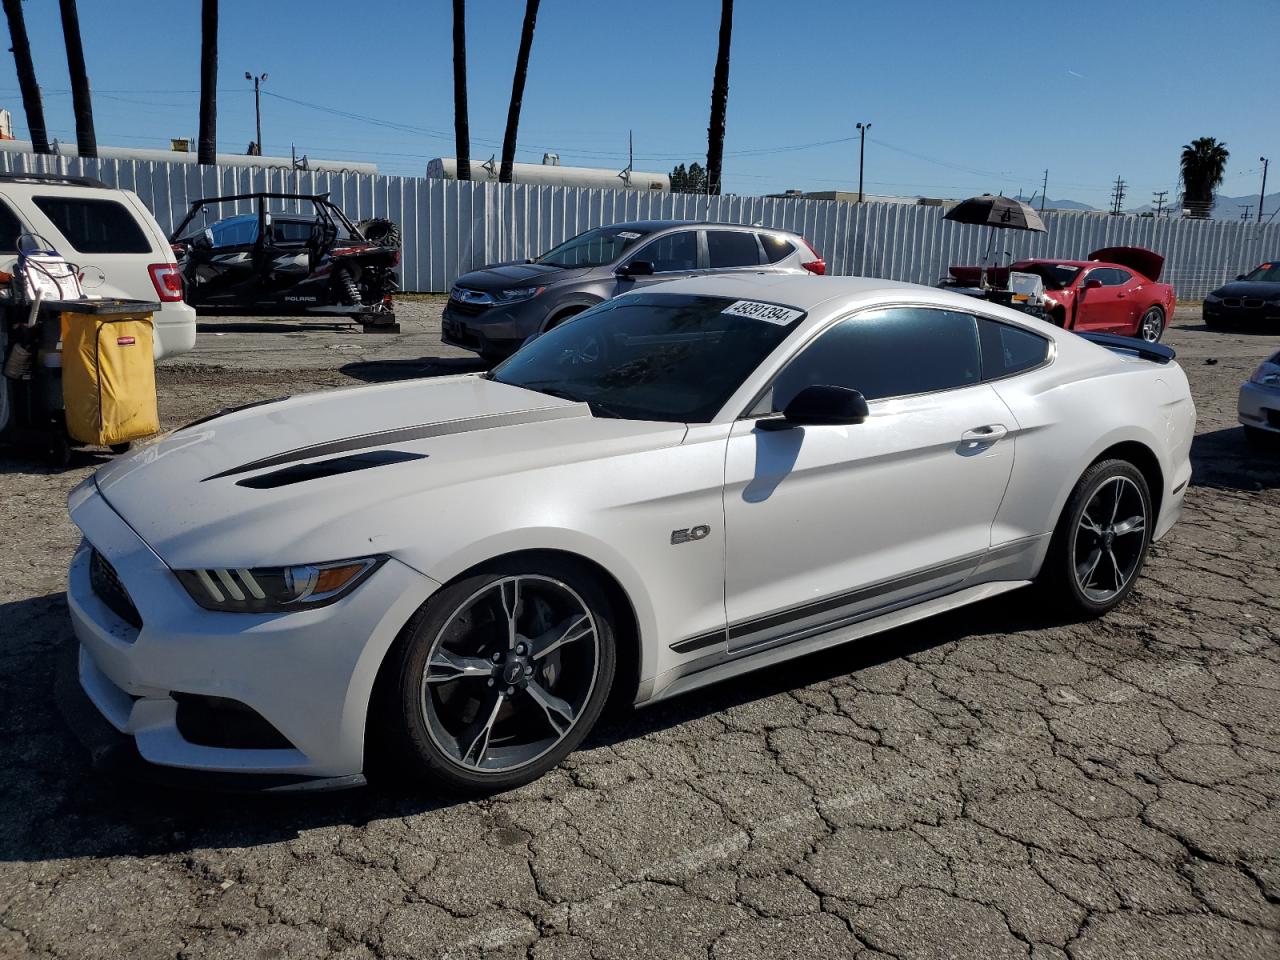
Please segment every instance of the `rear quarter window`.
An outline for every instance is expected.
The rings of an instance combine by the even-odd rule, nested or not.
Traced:
[[[760,233],[759,237],[768,263],[778,263],[793,252],[795,248],[790,242],[774,235]]]
[[[33,198],[34,204],[54,225],[75,251],[81,253],[152,253],[151,243],[130,209],[118,201],[104,199],[54,196],[38,196]]]
[[[984,380],[993,380],[1013,375],[1039,366],[1048,358],[1050,343],[1045,338],[1016,326],[979,318],[979,329],[982,352],[982,371]]]

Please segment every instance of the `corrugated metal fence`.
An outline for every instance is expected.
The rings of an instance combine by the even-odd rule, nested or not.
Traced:
[[[402,286],[409,291],[446,291],[458,275],[485,263],[529,258],[586,229],[623,220],[661,218],[698,219],[779,227],[804,234],[826,258],[830,272],[933,284],[952,263],[979,263],[990,231],[943,221],[941,208],[915,205],[626,192],[594,189],[461,182],[416,178],[240,168],[123,160],[85,160],[0,154],[0,171],[56,172],[93,177],[137,192],[167,232],[181,220],[193,198],[259,191],[329,193],[351,218],[388,217],[400,223],[403,236]],[[1181,298],[1193,299],[1271,256],[1280,256],[1280,224],[1164,219],[1063,212],[1046,214],[1047,235],[1003,230],[995,235],[996,250],[1013,256],[1078,257],[1105,246],[1138,244],[1166,255],[1166,277]]]

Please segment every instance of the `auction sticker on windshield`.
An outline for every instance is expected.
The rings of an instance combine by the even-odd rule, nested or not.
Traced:
[[[642,234],[630,231],[620,231],[615,235],[619,238],[626,240],[636,240],[641,238]]]
[[[725,308],[722,313],[731,315],[763,320],[767,322],[779,325],[785,325],[789,324],[803,315],[803,311],[768,303],[745,300],[739,300]]]

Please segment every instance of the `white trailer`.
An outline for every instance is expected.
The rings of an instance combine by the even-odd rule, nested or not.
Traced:
[[[598,168],[563,166],[550,153],[543,163],[513,163],[513,178],[514,183],[644,191],[671,192],[670,176],[664,173]],[[426,176],[430,179],[458,180],[457,160],[453,158],[435,158],[428,162]],[[470,165],[470,179],[479,182],[498,182],[499,166],[496,160],[480,161],[473,159]]]

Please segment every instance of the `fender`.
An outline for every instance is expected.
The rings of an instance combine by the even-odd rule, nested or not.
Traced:
[[[577,294],[569,297],[557,304],[553,310],[549,311],[548,316],[544,319],[539,332],[544,333],[554,325],[553,321],[559,321],[567,311],[580,312],[605,302],[604,298],[583,294]]]

